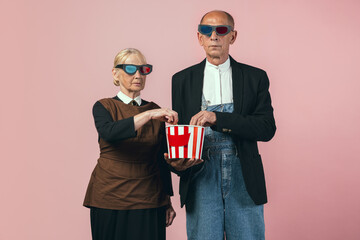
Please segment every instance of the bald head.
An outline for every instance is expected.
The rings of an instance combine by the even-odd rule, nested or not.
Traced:
[[[210,26],[212,30],[210,34],[204,34],[199,30],[197,33],[199,43],[204,49],[206,53],[207,59],[210,63],[215,65],[219,65],[223,63],[228,59],[229,55],[229,49],[230,45],[234,43],[237,36],[237,32],[234,28],[234,21],[231,15],[223,11],[216,10],[206,13],[202,18],[200,24]],[[229,25],[232,29],[225,34],[220,34],[215,30],[214,26],[221,26],[223,25]]]
[[[224,11],[218,10],[214,10],[205,14],[202,18],[200,22],[200,24],[203,24],[204,20],[205,19],[209,17],[217,16],[219,17],[223,17],[227,19],[228,25],[232,26],[234,29],[234,20],[232,16],[228,13]]]

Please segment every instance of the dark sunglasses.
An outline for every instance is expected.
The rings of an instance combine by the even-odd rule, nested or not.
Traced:
[[[215,26],[207,25],[200,25],[202,24],[198,25],[198,30],[201,34],[206,35],[209,37],[211,36],[213,31],[215,31],[217,35],[222,36],[226,35],[231,31],[233,30],[231,26],[227,25],[219,25]]]
[[[127,74],[131,75],[135,74],[138,69],[141,75],[147,75],[151,73],[152,71],[152,65],[148,64],[144,65],[140,65],[126,64],[118,64],[120,65],[116,65],[115,68],[120,68],[124,70]]]

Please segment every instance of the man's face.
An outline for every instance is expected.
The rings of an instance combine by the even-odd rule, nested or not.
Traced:
[[[236,31],[230,31],[227,35],[223,36],[218,36],[214,30],[210,37],[202,34],[198,32],[197,34],[200,45],[204,47],[207,57],[214,58],[227,59],[229,52],[229,48],[230,44],[233,44],[236,39]],[[204,18],[201,24],[204,25],[210,25],[214,26],[221,25],[231,25],[225,13],[219,12],[209,12]]]

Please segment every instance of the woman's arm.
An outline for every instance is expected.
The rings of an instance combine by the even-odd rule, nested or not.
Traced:
[[[112,117],[106,108],[98,101],[93,105],[93,115],[95,123],[96,128],[101,138],[108,142],[113,142],[122,140],[136,136],[136,131],[135,129],[133,117],[128,118],[117,121],[114,121]]]
[[[111,116],[107,109],[98,101],[94,104],[93,109],[93,114],[96,128],[101,138],[108,142],[113,142],[122,140],[136,136],[136,131],[140,128],[150,120],[155,119],[173,124],[177,124],[178,118],[177,113],[171,110],[167,109],[154,109],[138,114],[133,117],[128,118],[114,121]]]

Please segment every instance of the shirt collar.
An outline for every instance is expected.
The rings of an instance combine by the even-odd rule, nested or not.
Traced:
[[[230,59],[228,56],[228,58],[224,63],[217,66],[212,64],[206,59],[206,63],[205,68],[210,69],[208,68],[213,68],[218,69],[222,72],[223,72],[227,71],[230,67]]]
[[[140,95],[136,97],[133,99],[124,94],[123,92],[119,91],[117,95],[118,98],[126,104],[128,104],[133,100],[134,100],[139,104],[137,105],[141,106],[142,101],[140,97]]]

